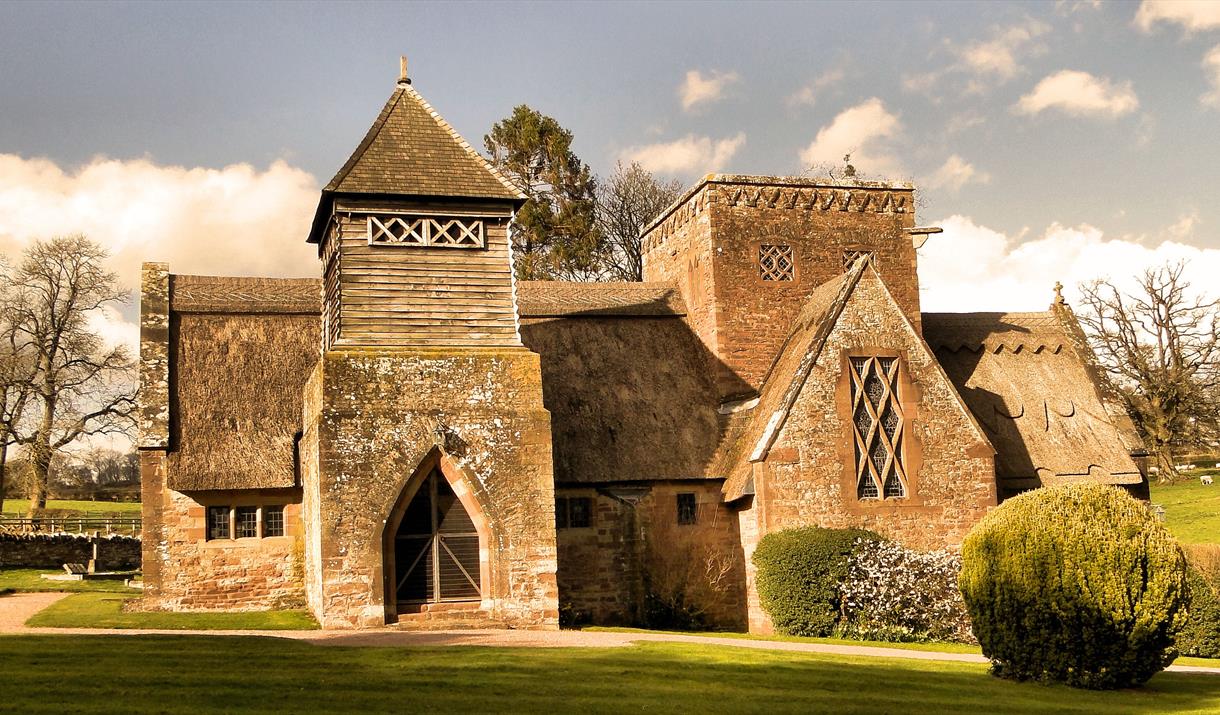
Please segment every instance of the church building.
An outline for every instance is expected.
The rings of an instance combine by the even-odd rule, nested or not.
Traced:
[[[1148,495],[1140,443],[1069,307],[1058,296],[1044,313],[921,313],[916,250],[938,230],[916,226],[913,186],[876,182],[714,174],[703,177],[644,230],[644,283],[523,282],[514,279],[510,232],[525,198],[437,113],[404,76],[352,155],[323,190],[308,237],[320,260],[317,280],[175,275],[164,262],[143,265],[141,307],[141,448],[145,607],[174,610],[246,610],[305,604],[325,628],[481,626],[554,629],[561,620],[634,623],[647,603],[679,592],[717,626],[763,632],[770,626],[758,603],[750,555],[761,537],[777,530],[811,525],[868,528],[917,548],[953,547],[999,500],[1044,485],[1093,480]]]

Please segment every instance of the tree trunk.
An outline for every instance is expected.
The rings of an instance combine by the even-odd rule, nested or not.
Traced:
[[[3,514],[3,508],[5,499],[7,456],[8,446],[7,442],[0,446],[0,514]]]
[[[1167,484],[1172,482],[1177,473],[1176,467],[1173,461],[1171,449],[1168,444],[1153,444],[1153,453],[1158,470],[1157,479],[1157,484]]]

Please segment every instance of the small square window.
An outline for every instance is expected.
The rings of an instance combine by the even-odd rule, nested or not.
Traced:
[[[568,520],[570,528],[586,528],[590,526],[591,522],[591,499],[588,497],[573,497],[568,499],[569,505],[569,518]]]
[[[257,507],[237,507],[235,511],[236,518],[235,522],[236,538],[256,538],[258,535],[258,511]]]
[[[856,260],[862,257],[866,257],[870,264],[875,265],[875,255],[873,251],[860,249],[848,249],[843,252],[843,269],[847,270],[854,264]]]
[[[273,537],[284,536],[285,530],[284,507],[281,505],[263,507],[263,537]]]
[[[773,245],[761,244],[759,248],[758,260],[761,280],[766,281],[794,281],[794,260],[792,247],[788,245]]]
[[[226,539],[231,538],[230,533],[230,508],[226,506],[217,507],[213,506],[207,508],[207,540]]]
[[[579,528],[587,528],[591,526],[592,515],[592,499],[588,497],[561,497],[556,499],[556,529]]]
[[[696,523],[697,519],[697,508],[696,495],[693,493],[679,493],[677,496],[677,520],[679,525],[691,525]]]

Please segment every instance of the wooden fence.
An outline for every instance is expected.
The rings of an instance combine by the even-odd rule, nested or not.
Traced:
[[[142,519],[138,516],[46,516],[33,518],[2,516],[0,520],[0,532],[19,533],[41,532],[48,533],[83,533],[118,534],[135,536],[140,534],[142,529]]]

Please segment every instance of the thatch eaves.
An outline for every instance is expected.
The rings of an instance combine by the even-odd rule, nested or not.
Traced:
[[[521,281],[516,283],[518,310],[521,317],[566,317],[603,315],[632,316],[684,316],[687,308],[675,283],[667,282],[603,282]]]
[[[996,477],[1003,492],[1076,481],[1095,481],[1114,484],[1139,484],[1143,478],[1129,453],[1136,445],[1128,426],[1121,425],[1105,402],[1097,373],[1091,371],[1061,317],[1054,310],[1040,313],[923,313],[924,337],[996,448]]]

